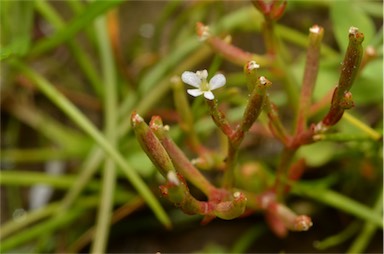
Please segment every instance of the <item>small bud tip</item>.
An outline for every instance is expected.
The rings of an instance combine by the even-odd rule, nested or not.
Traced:
[[[144,121],[144,120],[140,115],[135,112],[133,112],[131,116],[131,120],[134,126],[135,124],[136,126],[136,124]]]
[[[320,29],[321,30],[319,26],[317,25],[312,26],[309,30],[310,32],[316,34],[320,33]]]
[[[204,25],[203,23],[199,22],[196,25],[197,30],[197,34],[199,37],[200,41],[204,41],[210,37],[210,34],[209,27]]]
[[[302,216],[298,216],[295,220],[294,230],[297,231],[308,231],[311,226],[312,228],[313,224],[311,218],[305,215],[300,215]]]
[[[261,84],[264,85],[267,83],[267,79],[263,76],[262,75],[259,79]]]
[[[248,61],[247,68],[249,71],[260,68],[260,65],[257,64],[256,61],[250,61],[249,63]]]
[[[356,35],[358,31],[358,28],[351,26],[349,29],[349,34],[351,34]]]
[[[242,195],[241,194],[240,192],[235,192],[234,194],[233,192],[233,197],[237,199],[238,198]]]

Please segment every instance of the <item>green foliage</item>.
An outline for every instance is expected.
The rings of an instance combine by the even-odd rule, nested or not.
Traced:
[[[2,50],[1,48],[0,60],[13,56],[24,56],[28,52],[32,38],[31,37],[34,14],[34,10],[33,9],[34,5],[34,1],[23,2],[25,1],[5,1],[1,3],[2,7],[0,11],[1,15],[1,34],[0,32]],[[11,12],[14,15],[6,15]]]
[[[353,93],[357,95],[354,97],[356,104],[361,105],[367,105],[377,103],[381,103],[383,100],[383,86],[380,84],[383,84],[383,75],[377,75],[382,71],[384,67],[383,65],[383,61],[379,60],[376,60],[369,64],[371,65],[362,72],[360,77],[356,80],[356,84],[353,89]]]
[[[370,43],[375,33],[375,28],[373,20],[369,16],[367,12],[361,7],[365,5],[365,2],[361,1],[331,1],[330,11],[334,32],[335,37],[341,50],[341,52],[345,52],[348,44],[345,38],[345,33],[351,26],[355,26],[364,31],[365,39],[366,43]],[[381,6],[376,6],[379,8]]]

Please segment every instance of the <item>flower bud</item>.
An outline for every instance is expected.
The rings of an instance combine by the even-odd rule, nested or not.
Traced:
[[[336,124],[341,118],[344,112],[344,110],[353,107],[352,95],[349,91],[359,70],[360,65],[363,53],[362,43],[364,39],[363,33],[359,32],[357,28],[351,27],[349,30],[349,43],[344,59],[338,85],[335,89],[333,95],[330,109],[327,115],[323,118],[322,123],[326,126],[332,126]]]
[[[149,127],[144,121],[142,117],[135,112],[133,112],[131,116],[131,123],[136,136],[142,148],[147,155],[156,167],[164,177],[167,177],[168,172],[175,171],[173,164],[168,154],[159,140],[152,131]]]
[[[258,81],[257,70],[260,66],[260,65],[255,62],[257,61],[252,61],[254,60],[247,62],[244,66],[244,72],[246,79],[247,85],[249,92],[252,92],[255,86]]]
[[[265,103],[266,92],[267,88],[271,86],[271,82],[268,80],[263,76],[262,76],[257,79],[257,80],[254,86],[253,90],[251,94],[245,110],[244,113],[240,128],[242,132],[247,132],[252,125],[256,120],[262,111],[263,107]]]

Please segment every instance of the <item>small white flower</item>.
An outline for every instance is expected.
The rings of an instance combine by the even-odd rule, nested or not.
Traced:
[[[182,75],[182,78],[181,76],[183,82],[194,87],[196,87],[196,89],[189,89],[187,90],[188,94],[189,94],[195,97],[199,96],[203,94],[206,99],[213,100],[214,98],[212,91],[225,85],[226,81],[225,75],[221,74],[217,74],[213,77],[210,80],[208,84],[207,80],[208,74],[207,70],[201,70],[203,71],[198,71],[195,73],[189,71],[185,71]]]

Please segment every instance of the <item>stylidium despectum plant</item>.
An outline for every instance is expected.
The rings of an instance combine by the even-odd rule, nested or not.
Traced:
[[[198,158],[189,159],[178,144],[174,142],[162,124],[160,117],[153,117],[149,127],[145,127],[147,134],[142,135],[140,129],[134,127],[137,137],[148,155],[162,173],[169,160],[177,173],[172,170],[165,176],[167,184],[160,187],[162,195],[179,208],[189,214],[202,214],[204,224],[216,217],[224,219],[232,219],[242,216],[244,212],[261,212],[265,214],[266,221],[276,235],[283,237],[290,231],[308,231],[314,223],[309,215],[297,213],[287,206],[285,199],[306,170],[306,160],[298,157],[297,152],[301,147],[320,141],[319,135],[325,133],[340,120],[344,112],[354,105],[350,89],[358,72],[363,52],[362,45],[364,36],[355,26],[349,29],[349,45],[345,55],[338,84],[334,89],[329,111],[320,121],[310,123],[311,108],[314,104],[312,98],[318,74],[324,28],[316,24],[309,29],[306,63],[300,91],[292,92],[292,87],[288,89],[288,99],[296,99],[293,104],[295,115],[293,122],[293,130],[288,130],[280,117],[279,108],[271,101],[269,93],[273,78],[258,74],[264,70],[289,76],[277,53],[280,49],[274,30],[275,23],[282,15],[286,6],[286,1],[267,3],[263,1],[251,1],[264,16],[265,23],[262,30],[267,53],[263,54],[255,54],[246,52],[230,43],[228,39],[223,39],[211,33],[209,27],[200,22],[195,26],[201,42],[207,44],[218,55],[242,68],[247,93],[242,94],[243,112],[239,120],[233,121],[229,120],[226,107],[230,107],[226,102],[221,100],[221,95],[226,93],[226,89],[222,89],[220,96],[215,96],[212,91],[224,86],[228,79],[222,74],[216,74],[207,82],[208,74],[207,70],[191,71],[184,71],[179,78],[172,79],[176,109],[180,117],[180,125],[187,136],[187,142]],[[254,192],[252,187],[246,184],[248,180],[240,159],[244,141],[249,133],[260,124],[258,120],[261,113],[265,114],[264,127],[282,146],[280,158],[272,178],[258,179],[265,182],[262,189]],[[185,90],[192,97],[203,95],[210,117],[217,128],[221,139],[220,149],[208,148],[200,138],[194,127],[195,122],[189,102],[191,98],[187,98],[182,82],[195,88]],[[189,191],[188,184],[195,185],[206,197],[207,201],[198,201]],[[216,170],[223,174],[221,179],[213,181],[199,170]],[[158,149],[150,149],[148,144],[153,143],[152,139],[156,140],[156,146],[162,146]],[[152,123],[158,122],[156,129]],[[287,76],[284,81],[290,82]],[[135,114],[133,119],[139,119]]]
[[[214,249],[222,253],[287,252],[382,253],[383,219],[383,49],[383,0],[326,1],[251,0],[243,1],[143,1],[138,6],[129,1],[68,1],[58,4],[48,0],[24,1],[1,1],[1,67],[0,103],[1,108],[0,191],[1,204],[0,254],[32,250],[37,252],[106,253],[118,250],[129,253],[152,252],[208,252]],[[135,238],[147,243],[160,237],[168,241],[157,241],[156,246],[136,244]],[[207,236],[201,239],[186,236],[197,230]],[[48,190],[45,196],[35,190]]]

